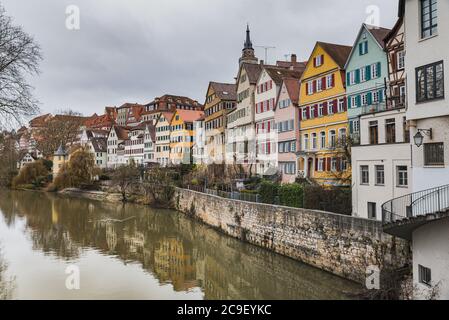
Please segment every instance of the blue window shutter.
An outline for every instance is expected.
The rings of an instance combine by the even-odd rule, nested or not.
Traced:
[[[383,94],[383,89],[382,89],[380,90],[379,91],[379,102],[383,102],[384,99]]]
[[[367,41],[364,43],[365,47],[365,54],[368,53],[368,41]]]
[[[347,72],[346,75],[346,86],[349,86],[350,84],[350,72]]]
[[[352,108],[351,107],[351,97],[349,96],[347,97],[347,101],[348,109]]]
[[[363,50],[362,52],[363,49],[363,45],[362,47],[363,43],[359,43],[359,55],[362,55],[363,54]]]
[[[381,64],[379,61],[377,64],[377,69],[378,77],[381,77]]]
[[[367,101],[368,105],[371,105],[372,103],[372,93],[370,92],[368,93],[367,94]]]
[[[356,98],[357,103],[357,107],[361,107],[361,97],[359,94]]]
[[[371,80],[371,70],[370,66],[366,66],[365,69],[366,67],[366,79],[367,81]]]
[[[360,83],[360,69],[357,69],[356,72],[355,78],[355,82],[356,84]]]

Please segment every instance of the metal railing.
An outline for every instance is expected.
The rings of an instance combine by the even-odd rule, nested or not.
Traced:
[[[206,188],[203,186],[197,186],[189,185],[188,188],[190,190],[211,195],[218,196],[224,198],[243,201],[258,203],[260,203],[259,195],[257,194],[244,193],[237,191],[230,191],[211,189]]]
[[[410,194],[388,201],[382,205],[382,213],[383,223],[386,224],[392,223],[410,218],[443,212],[449,210],[449,185],[438,187]]]

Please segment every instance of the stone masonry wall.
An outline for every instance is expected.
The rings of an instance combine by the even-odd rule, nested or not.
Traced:
[[[366,270],[368,266],[377,266],[382,270],[389,270],[406,266],[410,261],[410,251],[408,242],[383,233],[381,223],[376,221],[319,211],[252,203],[227,199],[183,189],[176,189],[175,204],[178,210],[211,226],[229,235],[319,268],[351,280],[364,284],[366,277]]]

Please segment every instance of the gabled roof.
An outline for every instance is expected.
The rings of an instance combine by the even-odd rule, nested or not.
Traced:
[[[316,46],[318,45],[326,51],[340,68],[343,69],[349,56],[352,49],[352,47],[350,46],[334,44],[323,42],[317,42]]]
[[[213,88],[216,95],[222,100],[235,100],[237,99],[237,95],[236,90],[237,92],[237,86],[236,84],[232,84],[215,82],[211,82],[210,81],[209,86]]]
[[[120,140],[124,140],[128,139],[128,134],[129,130],[127,127],[117,126],[119,125],[114,125],[112,128],[112,130],[114,130],[118,139]]]
[[[107,139],[98,137],[99,138],[92,138],[90,141],[93,147],[95,152],[107,152]]]
[[[239,73],[238,78],[240,78],[241,70],[244,69],[246,70],[247,76],[250,83],[251,84],[256,84],[261,72],[262,72],[262,65],[259,64],[243,63],[240,69],[239,68]]]
[[[170,123],[174,115],[174,112],[162,112],[161,116],[165,116],[164,117],[167,121],[168,122]]]
[[[286,69],[281,67],[273,66],[264,66],[264,69],[275,83],[278,85],[282,84],[283,79],[288,78],[300,79],[302,75],[303,71],[294,70]]]
[[[284,79],[284,83],[289,95],[290,99],[294,105],[298,105],[300,93],[300,84],[301,86],[300,80],[296,79],[288,78],[290,79]]]
[[[183,121],[184,122],[192,123],[197,120],[201,118],[204,114],[204,112],[203,111],[187,110],[177,110],[176,114],[178,114]]]
[[[348,57],[344,67],[346,69],[351,58],[357,48],[356,44],[357,44],[363,31],[365,30],[372,35],[373,38],[378,45],[381,50],[384,50],[385,46],[385,42],[383,40],[385,37],[391,30],[389,29],[379,27],[370,25],[363,23],[358,33],[351,51]]]

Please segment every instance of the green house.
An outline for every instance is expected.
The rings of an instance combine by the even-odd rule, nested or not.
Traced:
[[[346,87],[350,133],[356,143],[359,137],[360,127],[359,117],[363,114],[380,111],[386,107],[385,99],[386,95],[385,92],[386,78],[388,78],[388,72],[387,55],[384,50],[385,45],[383,40],[390,31],[389,29],[363,24],[357,37],[351,53],[345,65],[346,75]]]

